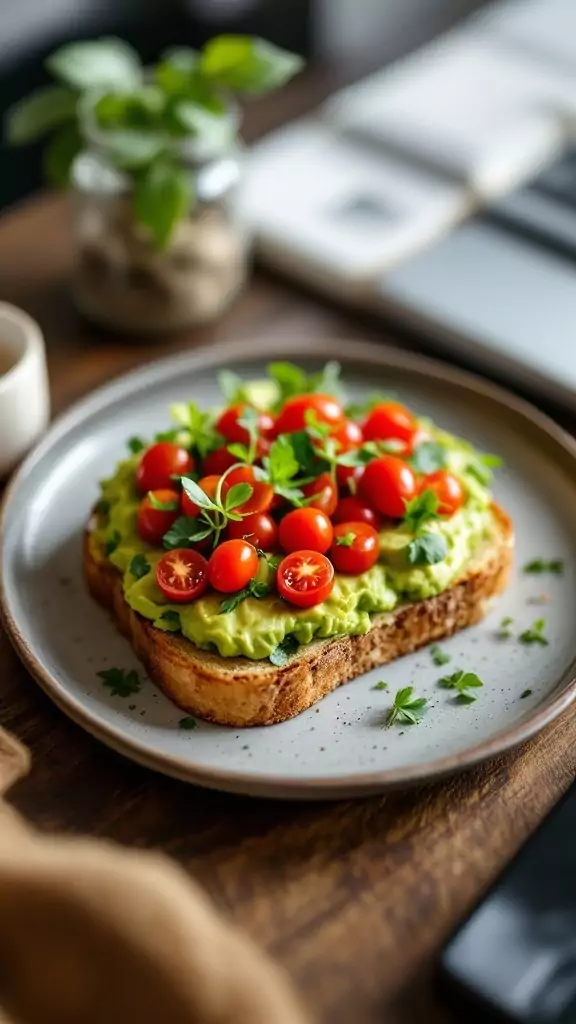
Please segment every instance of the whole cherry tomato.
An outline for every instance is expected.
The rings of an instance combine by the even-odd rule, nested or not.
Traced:
[[[379,554],[379,538],[375,528],[363,522],[346,522],[337,525],[334,529],[334,540],[329,552],[329,557],[337,571],[345,574],[358,575],[367,571],[377,562]]]
[[[363,426],[364,440],[371,441],[398,439],[411,444],[419,429],[417,421],[409,410],[403,404],[393,401],[389,401],[377,405],[369,414]]]
[[[230,521],[227,528],[226,535],[227,539],[245,539],[251,544],[265,552],[272,552],[278,549],[278,528],[276,523],[268,513],[262,512],[246,516],[240,521]]]
[[[332,523],[326,514],[318,509],[305,507],[295,509],[287,514],[280,523],[279,530],[279,538],[282,549],[288,553],[301,550],[310,550],[325,553],[329,548],[332,541],[333,533]]]
[[[340,403],[330,396],[318,394],[310,394],[292,397],[286,401],[276,421],[274,431],[276,435],[295,432],[303,429],[307,426],[306,413],[312,413],[318,422],[333,425],[338,424],[344,415]]]
[[[417,493],[417,486],[415,474],[411,468],[404,460],[392,455],[384,455],[367,464],[359,484],[359,493],[367,500],[368,504],[382,514],[391,518],[401,518],[405,513],[406,502],[410,501]]]
[[[211,586],[216,590],[223,593],[233,593],[244,588],[256,574],[258,570],[258,557],[255,547],[243,539],[231,539],[224,542],[214,549],[208,563],[208,576]]]
[[[250,435],[248,429],[238,422],[248,406],[244,403],[237,403],[224,411],[216,423],[216,430],[225,438],[228,443],[241,443],[248,446],[250,440]],[[273,416],[266,412],[257,412],[257,426],[259,434],[267,435],[273,431],[275,423]]]
[[[345,497],[340,500],[332,517],[334,523],[337,524],[349,522],[362,522],[378,530],[381,524],[381,516],[368,505],[365,500],[356,496]]]
[[[356,493],[357,488],[364,471],[364,466],[349,466],[338,465],[336,470],[337,482],[340,488],[346,493]]]
[[[306,485],[302,488],[304,495],[307,499],[313,498],[313,500],[307,502],[307,507],[312,508],[319,509],[324,512],[327,516],[331,516],[335,511],[338,501],[338,492],[337,487],[329,473],[321,473],[316,480]]]
[[[141,501],[137,513],[137,527],[139,536],[148,543],[155,546],[161,545],[164,534],[168,532],[179,515],[180,497],[179,493],[173,490],[161,489],[149,492]]]
[[[216,493],[220,479],[220,475],[210,475],[200,479],[198,485],[211,499],[215,498]],[[197,516],[200,512],[200,508],[187,494],[183,489],[181,499],[181,507],[184,515],[192,517]]]
[[[206,591],[208,584],[208,564],[205,558],[198,552],[191,549],[176,549],[166,553],[156,565],[156,580],[165,597],[171,602],[180,603],[186,603],[197,599]]]
[[[145,451],[135,471],[136,486],[141,493],[163,489],[172,489],[176,478],[191,472],[194,468],[194,460],[186,449],[170,442],[158,442]]]
[[[322,554],[313,550],[300,550],[287,555],[279,565],[277,571],[277,586],[280,596],[287,601],[301,608],[309,608],[317,605],[328,599],[334,586],[334,569],[330,561]]]
[[[248,484],[252,489],[252,493],[248,499],[239,506],[235,507],[233,511],[243,515],[250,515],[269,510],[273,503],[274,495],[274,489],[270,484],[257,480],[252,466],[244,465],[231,470],[225,478],[223,486],[224,497],[230,491],[233,486],[243,483]]]
[[[362,428],[359,424],[352,420],[344,418],[331,433],[331,437],[337,442],[337,450],[340,452],[346,452],[352,450],[361,446],[364,440]]]
[[[462,506],[464,499],[464,491],[458,479],[452,474],[445,470],[439,470],[431,474],[424,476],[421,482],[420,491],[432,490],[438,500],[438,514],[445,516],[451,516]]]

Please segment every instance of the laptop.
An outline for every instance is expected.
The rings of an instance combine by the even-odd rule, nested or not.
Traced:
[[[492,7],[389,68],[339,92],[311,116],[272,133],[251,150],[242,201],[263,261],[330,296],[416,330],[426,341],[465,362],[575,412],[576,408],[576,0],[510,0]]]

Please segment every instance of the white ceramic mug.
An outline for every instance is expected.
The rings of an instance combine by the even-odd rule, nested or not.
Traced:
[[[37,323],[21,310],[6,303],[0,303],[0,478],[8,474],[22,457],[46,429],[49,419],[49,393],[43,336]]]

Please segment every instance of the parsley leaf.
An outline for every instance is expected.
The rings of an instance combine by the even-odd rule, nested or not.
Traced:
[[[407,548],[407,558],[410,565],[429,565],[438,563],[446,558],[448,551],[447,541],[443,535],[424,531],[415,537],[410,543]]]
[[[152,508],[159,511],[174,511],[178,509],[179,505],[179,501],[175,499],[167,501],[162,501],[158,499],[153,491],[149,491],[147,495],[149,503]]]
[[[533,691],[530,689],[525,689],[521,694],[519,698],[524,699],[530,696],[531,696]]]
[[[514,621],[512,617],[508,616],[501,619],[498,635],[499,639],[506,639],[510,638],[512,634],[512,630],[510,628]]]
[[[503,461],[501,457],[492,454],[478,453],[471,456],[466,466],[466,471],[474,477],[482,486],[487,486],[491,483],[493,476],[492,469],[503,466]]]
[[[558,575],[562,575],[564,571],[564,564],[562,560],[552,560],[548,561],[541,558],[537,558],[527,563],[523,568],[524,573],[529,574],[533,574],[552,573]]]
[[[181,625],[180,614],[176,611],[169,609],[161,614],[160,619],[165,621],[176,629],[180,629]]]
[[[212,529],[195,517],[188,517],[182,516],[175,521],[170,529],[163,537],[163,546],[168,550],[191,547],[193,544],[205,539],[211,535]]]
[[[252,495],[254,488],[248,483],[242,482],[232,486],[225,496],[224,507],[226,511],[232,510],[242,505],[248,501]]]
[[[379,681],[370,689],[374,690],[383,691],[387,691],[389,688],[389,684],[383,681]]]
[[[252,597],[260,600],[269,595],[269,588],[268,584],[252,579],[245,588],[229,596],[222,600],[220,605],[219,614],[224,614],[233,611],[247,598]]]
[[[284,667],[288,662],[290,656],[296,653],[299,647],[299,643],[293,634],[288,633],[284,638],[270,653],[269,657],[269,661],[277,667]]]
[[[434,644],[429,648],[433,663],[437,666],[441,666],[450,662],[451,656],[444,652],[438,645]]]
[[[172,418],[178,425],[178,431],[175,439],[185,448],[195,448],[202,459],[213,450],[225,444],[225,440],[215,429],[213,413],[200,410],[194,402],[172,404],[170,411]]]
[[[303,497],[303,492],[295,479],[300,467],[297,449],[301,451],[303,458],[308,459],[309,453],[305,450],[304,445],[310,445],[311,459],[316,459],[309,439],[303,430],[296,441],[297,435],[281,435],[272,443],[269,454],[263,458],[263,468],[262,477],[273,487],[276,494],[294,503],[299,502]],[[318,474],[312,473],[313,478]]]
[[[102,679],[104,686],[110,689],[110,696],[118,696],[125,698],[140,691],[141,685],[139,677],[135,670],[128,672],[122,669],[116,668],[111,668],[97,673],[97,676]]]
[[[537,643],[546,647],[549,643],[548,639],[544,636],[544,631],[546,624],[546,620],[542,617],[541,619],[535,620],[530,627],[522,632],[519,638],[522,643],[527,644]]]
[[[120,543],[121,539],[121,535],[118,530],[113,530],[106,541],[104,550],[106,555],[108,556],[114,552]]]
[[[385,724],[386,728],[390,727],[396,722],[410,724],[418,724],[424,714],[424,710],[427,704],[427,698],[413,698],[414,687],[410,686],[398,690],[394,698],[393,706],[388,713]]]
[[[150,571],[151,567],[144,554],[136,554],[132,559],[129,568],[130,573],[138,580],[147,575]]]
[[[403,523],[416,534],[420,530],[425,523],[439,518],[438,509],[439,505],[439,501],[435,493],[430,489],[426,489],[410,501],[406,502]]]
[[[134,436],[127,441],[127,446],[129,450],[132,454],[137,454],[146,448],[146,444],[140,437]]]
[[[445,688],[458,690],[458,698],[461,702],[472,703],[478,698],[468,691],[472,689],[482,687],[483,683],[475,673],[457,670],[453,675],[443,677],[439,681],[440,685]]]
[[[336,537],[336,544],[339,546],[348,547],[348,548],[352,546],[357,535],[354,532],[350,531],[344,535]]]
[[[197,724],[196,719],[190,716],[187,716],[180,719],[178,724],[180,729],[187,730],[191,730],[195,728]]]
[[[415,471],[420,474],[429,474],[445,467],[446,463],[446,448],[442,445],[436,442],[430,441],[423,441],[416,447],[410,460],[410,463]]]

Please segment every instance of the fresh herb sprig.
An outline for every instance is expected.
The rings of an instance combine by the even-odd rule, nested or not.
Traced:
[[[297,455],[298,449],[298,435],[281,435],[272,443],[269,453],[262,460],[262,468],[256,467],[255,472],[258,479],[266,481],[273,487],[275,494],[296,505],[301,504],[304,498],[303,485],[316,477],[301,476],[301,465]]]
[[[407,559],[410,565],[431,565],[442,561],[446,558],[448,551],[447,539],[441,534],[425,529],[426,525],[441,518],[438,512],[439,504],[438,499],[432,490],[427,489],[406,504],[405,514],[402,522],[407,529],[414,533],[414,537],[407,547]]]
[[[245,588],[223,599],[220,604],[219,614],[225,614],[233,611],[245,600],[250,597],[260,600],[268,596],[270,589],[269,585],[264,582],[251,579]]]
[[[451,675],[443,677],[438,683],[444,688],[456,690],[458,698],[461,702],[468,703],[472,703],[476,701],[477,697],[472,691],[484,686],[484,684],[476,673],[458,670]]]
[[[524,644],[532,644],[536,643],[546,647],[549,643],[549,641],[545,635],[544,632],[546,625],[546,621],[543,617],[534,621],[529,628],[528,628],[521,633],[519,639]]]
[[[126,698],[140,691],[141,687],[141,683],[138,674],[135,670],[128,671],[114,667],[109,669],[103,670],[96,674],[102,681],[104,686],[110,691],[110,695]]]
[[[213,547],[217,546],[221,536],[229,521],[241,521],[244,515],[237,510],[250,499],[253,493],[253,488],[250,484],[242,482],[234,485],[224,494],[223,484],[232,467],[220,478],[214,499],[210,498],[195,481],[187,478],[182,478],[182,487],[187,495],[200,509],[200,529],[190,537],[190,542],[198,542],[211,536],[213,543]]]
[[[501,618],[498,634],[499,639],[509,639],[512,635],[512,631],[511,626],[513,625],[514,621],[513,617],[509,616]]]
[[[446,652],[440,648],[437,644],[433,644],[430,648],[430,653],[433,663],[437,666],[443,666],[451,661],[451,656]]]
[[[329,361],[319,373],[308,374],[300,367],[290,362],[282,361],[269,364],[267,368],[268,374],[277,385],[279,397],[278,406],[282,405],[288,399],[302,394],[315,393],[328,394],[343,401],[344,395],[340,378],[341,368],[337,362]]]
[[[215,427],[215,417],[213,411],[201,410],[194,401],[173,404],[170,409],[171,417],[177,426],[172,430],[163,433],[156,436],[156,440],[171,440],[188,449],[194,449],[202,459],[215,449],[224,445],[225,440],[218,432]]]
[[[396,722],[406,724],[418,724],[422,718],[427,704],[427,698],[422,697],[418,698],[413,697],[414,689],[411,685],[397,691],[392,706],[387,715],[384,727],[389,728]]]
[[[240,442],[231,443],[227,447],[228,451],[241,462],[251,465],[254,463],[258,449],[259,432],[258,425],[258,412],[250,406],[246,406],[238,420],[239,425],[247,431],[249,436],[249,441],[247,445]]]
[[[138,580],[143,578],[151,571],[151,567],[144,554],[139,553],[139,554],[134,555],[130,563],[129,570],[132,575]]]
[[[564,571],[564,563],[561,559],[548,560],[537,558],[525,564],[522,571],[527,574],[539,574],[550,573],[556,575],[563,575]]]

